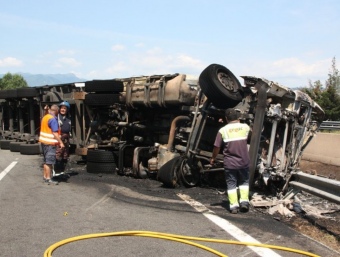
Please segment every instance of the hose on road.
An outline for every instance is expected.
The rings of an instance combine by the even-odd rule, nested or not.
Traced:
[[[203,245],[191,241],[201,241],[208,242],[229,244],[260,247],[273,249],[291,252],[296,253],[307,256],[314,257],[321,257],[309,252],[303,251],[296,249],[273,245],[256,243],[235,241],[231,240],[217,239],[208,238],[194,237],[180,235],[164,233],[148,231],[120,231],[122,232],[99,233],[89,234],[73,237],[66,239],[60,241],[48,247],[44,253],[44,257],[51,257],[54,250],[63,245],[73,242],[87,239],[104,237],[117,236],[135,236],[148,237],[162,239],[179,242],[197,247],[212,253],[217,256],[226,257],[228,256],[218,251]]]

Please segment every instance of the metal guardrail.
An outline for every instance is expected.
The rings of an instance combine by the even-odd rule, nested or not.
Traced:
[[[340,181],[330,179],[308,174],[302,172],[298,172],[292,176],[294,180],[288,183],[295,188],[305,191],[309,193],[320,197],[327,200],[340,204]]]
[[[320,130],[340,130],[340,121],[323,121],[320,126]]]

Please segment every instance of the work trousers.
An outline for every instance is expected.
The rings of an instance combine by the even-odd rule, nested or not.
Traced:
[[[69,149],[70,139],[69,134],[64,133],[66,134],[61,134],[61,139],[64,144],[65,148],[61,148],[59,144],[57,147],[56,152],[56,163],[54,167],[55,172],[63,172],[65,169],[65,167],[69,157]]]
[[[225,168],[225,176],[227,187],[228,196],[230,208],[231,209],[239,207],[239,202],[249,202],[249,168],[235,169],[229,169]],[[238,199],[238,197],[237,186],[239,189],[240,199]]]

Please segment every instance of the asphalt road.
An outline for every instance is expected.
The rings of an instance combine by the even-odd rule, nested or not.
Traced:
[[[0,256],[9,257],[34,257],[43,256],[46,249],[53,244],[67,238],[86,234],[128,231],[152,231],[198,237],[215,238],[244,241],[255,240],[263,244],[277,245],[309,252],[322,256],[339,256],[335,252],[305,236],[294,231],[282,223],[253,209],[249,213],[234,215],[227,213],[225,196],[215,189],[203,188],[182,188],[172,189],[164,188],[158,181],[150,179],[143,180],[112,174],[108,175],[88,174],[84,165],[69,164],[68,169],[71,175],[68,180],[61,181],[59,185],[44,185],[42,178],[41,157],[22,155],[5,150],[0,150]],[[150,238],[131,236],[115,236],[90,239],[70,243],[57,248],[53,253],[53,257],[82,256],[197,256],[215,256],[217,255],[187,244],[155,238]],[[199,242],[229,256],[302,256],[296,253],[235,245]],[[185,202],[184,197],[189,203]]]

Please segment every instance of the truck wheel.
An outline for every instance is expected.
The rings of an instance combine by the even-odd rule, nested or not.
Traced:
[[[180,164],[180,169],[179,167],[181,182],[187,187],[193,187],[198,185],[200,181],[200,174],[198,170],[194,169],[187,164],[187,159],[185,158],[183,158]]]
[[[90,148],[87,152],[87,156],[86,158],[88,162],[115,162],[115,160],[113,152],[104,150],[90,150]]]
[[[114,80],[92,80],[94,81],[89,81],[85,82],[85,92],[123,92],[124,90],[124,86],[122,81]]]
[[[36,88],[18,88],[17,90],[17,94],[18,98],[24,98],[35,97],[39,95],[39,94]]]
[[[14,140],[10,140],[2,139],[4,140],[0,140],[0,148],[4,150],[9,150],[10,148],[10,143],[13,142],[14,142]]]
[[[112,151],[100,150],[95,150],[89,149],[87,153],[87,161],[90,162],[107,163],[114,163],[115,161],[114,155]]]
[[[157,179],[164,184],[164,186],[172,188],[179,186],[179,170],[180,164],[182,160],[182,157],[178,156],[165,163],[163,166],[161,166],[157,174]]]
[[[41,149],[41,145],[39,143],[31,144],[26,144],[24,143],[20,145],[20,153],[24,155],[38,155],[42,153]]]
[[[0,90],[0,99],[15,98],[17,98],[17,89],[9,89],[5,90]]]
[[[215,107],[223,109],[230,108],[235,106],[242,101],[243,95],[243,90],[240,83],[233,73],[230,70],[223,66],[218,64],[212,64],[205,68],[202,72],[199,77],[199,83],[202,91],[213,104]]]
[[[0,99],[6,99],[7,97],[7,90],[0,90]]]
[[[13,152],[20,152],[20,145],[24,143],[22,142],[10,142],[9,147],[10,151]]]
[[[93,162],[87,162],[87,172],[90,173],[105,173],[112,174],[116,172],[116,167],[117,169],[116,163],[111,163]]]
[[[85,97],[85,104],[95,106],[104,106],[111,105],[121,102],[119,101],[120,95],[118,94],[86,94]]]

